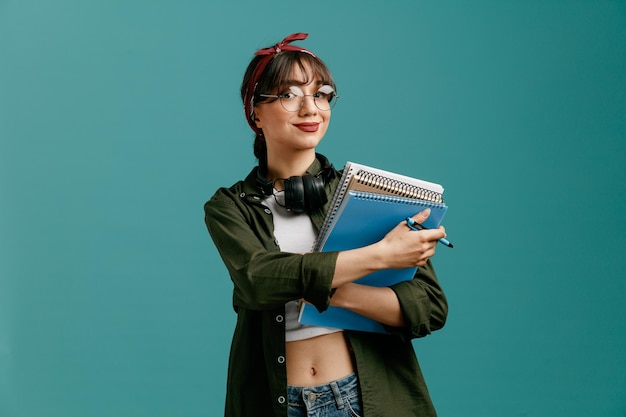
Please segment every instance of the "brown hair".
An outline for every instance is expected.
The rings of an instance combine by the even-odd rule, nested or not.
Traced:
[[[291,79],[294,68],[298,67],[305,76],[305,80],[299,80],[306,84],[318,77],[323,83],[332,86],[336,91],[336,86],[328,68],[321,59],[309,53],[304,53],[300,51],[282,51],[274,56],[261,75],[254,89],[254,94],[252,98],[252,108],[258,104],[271,99],[262,97],[258,94],[278,94],[279,90]],[[259,62],[264,56],[255,56],[247,68],[241,86],[241,98],[245,101],[251,78]],[[254,142],[254,155],[258,158],[261,165],[267,165],[267,150],[265,140],[261,134],[257,133]],[[254,126],[254,114],[246,114],[250,124]]]

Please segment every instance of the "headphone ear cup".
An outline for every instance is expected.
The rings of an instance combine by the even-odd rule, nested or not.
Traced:
[[[305,207],[307,212],[310,212],[323,206],[328,201],[324,186],[324,179],[309,174],[302,177],[304,192],[305,197],[306,195]]]
[[[305,192],[303,182],[304,184],[303,178],[298,176],[293,176],[288,179],[284,180],[284,188],[285,206],[287,209],[296,213],[301,213],[305,211]]]
[[[311,212],[324,206],[328,200],[325,187],[335,176],[334,166],[322,154],[315,154],[322,165],[322,170],[316,175],[306,174],[301,177],[297,176],[293,176],[287,179],[282,179],[284,186],[284,207],[296,213]],[[257,167],[256,184],[265,196],[270,196],[274,194],[274,182],[267,180],[260,165]]]

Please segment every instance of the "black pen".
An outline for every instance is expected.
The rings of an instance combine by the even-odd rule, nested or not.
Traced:
[[[416,222],[413,218],[409,217],[406,218],[406,223],[409,228],[414,231],[424,230],[428,230],[429,229]],[[453,244],[446,239],[442,238],[438,241],[448,247],[453,248]]]

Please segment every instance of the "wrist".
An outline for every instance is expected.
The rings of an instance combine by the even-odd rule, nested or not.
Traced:
[[[388,261],[390,257],[385,255],[387,249],[387,245],[385,241],[380,241],[373,244],[368,247],[369,251],[368,258],[372,264],[372,269],[375,271],[392,268]]]
[[[340,307],[346,308],[346,301],[349,297],[349,294],[346,294],[346,292],[349,292],[349,286],[353,284],[348,283],[341,286],[333,289],[332,296],[331,295],[330,305]]]

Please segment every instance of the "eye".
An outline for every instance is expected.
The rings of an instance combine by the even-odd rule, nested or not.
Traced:
[[[294,100],[299,97],[303,97],[304,95],[303,91],[298,87],[294,86],[290,86],[287,91],[280,95],[280,97],[284,100]]]
[[[314,94],[314,97],[317,98],[323,98],[328,99],[332,98],[333,94],[331,93],[323,93],[318,91],[318,92]]]
[[[314,97],[317,98],[323,99],[330,102],[333,98],[335,93],[333,88],[332,87],[328,85],[323,85],[314,95]]]

